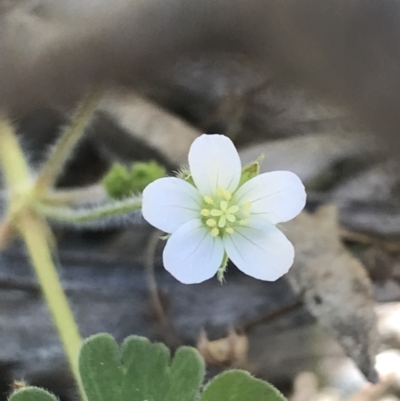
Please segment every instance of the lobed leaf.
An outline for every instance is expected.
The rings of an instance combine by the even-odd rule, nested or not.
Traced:
[[[264,381],[254,378],[247,371],[234,370],[223,373],[219,375],[210,382],[205,389],[199,401],[285,401],[285,399],[276,388]]]
[[[89,401],[194,401],[202,383],[204,375],[204,362],[196,349],[189,347],[183,347],[179,349],[171,362],[170,352],[165,345],[158,343],[152,343],[145,338],[136,336],[127,337],[121,351],[113,338],[106,334],[98,334],[87,339],[82,347],[79,362],[82,383]]]
[[[54,395],[50,393],[43,389],[36,387],[26,387],[21,389],[14,392],[8,399],[8,401],[59,401]]]

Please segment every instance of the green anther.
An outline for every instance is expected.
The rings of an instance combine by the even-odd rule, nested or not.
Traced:
[[[242,206],[243,212],[244,214],[248,215],[250,214],[251,204],[250,202],[245,202],[245,204],[244,202]]]
[[[229,191],[225,191],[225,194],[224,195],[225,199],[229,201],[232,197],[232,193]]]
[[[217,188],[217,196],[221,198],[225,198],[228,202],[232,197],[232,192],[228,190],[224,190],[221,188]]]
[[[251,204],[250,202],[245,202],[239,205],[234,203],[231,199],[234,197],[232,192],[221,188],[217,188],[217,194],[213,196],[203,196],[203,208],[200,212],[201,218],[204,225],[209,228],[210,232],[213,237],[234,234],[236,226],[244,226],[248,224],[247,216],[250,214]]]
[[[208,219],[206,222],[206,225],[210,227],[215,227],[217,224],[216,220],[212,219]]]
[[[211,205],[213,204],[213,200],[212,197],[208,196],[204,196],[203,201],[204,199],[204,202]]]
[[[214,227],[211,231],[211,235],[214,237],[215,237],[219,235],[219,229],[215,227],[215,229]]]

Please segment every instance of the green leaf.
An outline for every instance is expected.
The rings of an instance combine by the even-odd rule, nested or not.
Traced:
[[[190,401],[194,400],[203,381],[205,371],[204,370],[204,362],[198,351],[191,347],[181,347],[176,353],[173,360],[170,371],[170,381],[172,385],[170,387],[164,398],[165,401]]]
[[[120,352],[116,343],[109,335],[101,334],[92,337],[85,341],[80,354],[80,371],[83,385],[89,401],[194,401],[204,377],[204,361],[194,348],[188,347],[183,347],[178,350],[171,363],[170,351],[162,344],[158,343],[154,344],[142,337],[132,336],[126,339]]]
[[[109,197],[116,199],[122,199],[133,194],[141,193],[148,184],[166,175],[166,171],[164,167],[154,161],[148,162],[139,162],[133,163],[130,170],[126,167],[118,163],[114,164],[110,170],[103,179],[102,183]]]
[[[285,401],[285,398],[280,394],[278,390],[268,383],[253,377],[247,372],[238,370],[233,370],[222,373],[211,381],[205,389],[199,401]]]
[[[116,162],[102,180],[102,184],[106,191],[109,197],[116,199],[121,199],[131,193],[130,182],[130,175],[126,167]]]
[[[133,193],[141,193],[147,185],[156,180],[166,175],[166,171],[164,167],[154,161],[148,162],[139,162],[133,163],[131,170],[130,177],[132,188]]]
[[[9,397],[8,401],[59,401],[55,396],[48,392],[40,388],[34,387],[26,387],[16,391]]]
[[[113,338],[107,334],[98,334],[86,339],[82,346],[79,357],[79,367],[82,383],[89,401],[121,401],[121,389],[124,372],[122,368],[120,351],[118,346]]]
[[[130,337],[124,342],[123,349],[123,361],[126,372],[123,388],[123,395],[121,400],[142,401],[146,400],[151,401],[155,401],[163,398],[169,387],[169,371],[170,351],[162,344],[151,344],[147,339],[139,337]]]

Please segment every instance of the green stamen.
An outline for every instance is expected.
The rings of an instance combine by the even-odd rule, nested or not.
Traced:
[[[212,237],[230,235],[235,232],[235,227],[241,226],[245,226],[249,223],[247,217],[250,213],[251,206],[251,202],[245,202],[241,204],[236,204],[233,200],[233,194],[231,191],[221,188],[217,188],[216,195],[211,196],[207,195],[203,197],[203,204],[200,212],[200,216],[203,223],[210,231]]]

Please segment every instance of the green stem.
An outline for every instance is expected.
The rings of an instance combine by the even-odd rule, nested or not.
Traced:
[[[80,389],[82,400],[87,399],[83,389],[79,372],[78,358],[82,340],[77,326],[57,274],[56,269],[52,260],[50,248],[47,239],[47,232],[45,224],[32,214],[26,212],[18,215],[17,225],[20,233],[24,240],[28,249],[30,258],[45,298],[47,304],[61,340],[71,369]]]
[[[6,180],[8,188],[10,192],[23,190],[31,185],[31,178],[28,165],[27,164],[12,125],[6,117],[0,115],[0,134],[1,138],[0,147],[0,159],[4,176]]]
[[[121,216],[141,210],[142,202],[142,198],[138,196],[133,197],[122,200],[109,201],[109,202],[99,206],[90,206],[86,209],[74,209],[66,207],[61,207],[42,204],[38,205],[36,209],[40,214],[50,219],[69,224],[81,225],[86,223],[99,222]]]
[[[72,151],[83,135],[86,127],[89,124],[98,104],[101,93],[100,91],[96,91],[89,94],[83,101],[74,116],[71,122],[59,139],[44,165],[41,169],[36,184],[36,188],[38,192],[45,192],[53,186],[59,174],[62,170]]]

